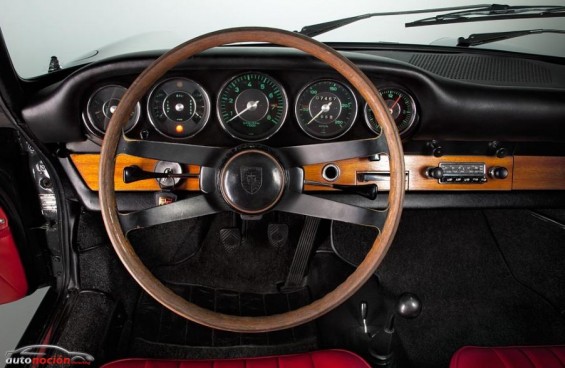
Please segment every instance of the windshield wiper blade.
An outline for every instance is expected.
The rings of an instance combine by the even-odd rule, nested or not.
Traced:
[[[378,13],[369,13],[351,17],[339,19],[317,24],[304,26],[298,33],[311,37],[313,37],[330,31],[358,21],[374,17],[416,14],[435,13],[445,11],[451,11],[481,9],[491,6],[490,4],[479,4],[477,5],[472,5],[452,7],[413,10],[405,11],[386,12]]]
[[[565,30],[551,29],[532,29],[528,30],[522,30],[503,32],[494,32],[488,33],[470,34],[468,38],[460,37],[459,36],[457,46],[467,47],[471,46],[475,46],[488,43],[534,34],[548,33],[561,34],[565,34]]]
[[[404,24],[407,27],[414,27],[432,25],[437,25],[453,23],[458,23],[507,19],[545,18],[554,17],[565,17],[565,6],[545,5],[521,6],[514,6],[497,4],[493,4],[482,8],[478,8],[437,15],[433,17],[426,18]]]

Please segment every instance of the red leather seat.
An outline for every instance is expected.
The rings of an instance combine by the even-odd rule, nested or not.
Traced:
[[[102,368],[339,368],[370,368],[369,364],[356,354],[342,350],[327,350],[308,353],[278,356],[250,358],[207,360],[162,360],[140,359],[125,359],[105,364]]]
[[[8,303],[17,300],[26,296],[28,289],[27,279],[25,273],[16,244],[15,240],[9,225],[9,220],[4,210],[0,207],[0,304]]]
[[[565,346],[532,346],[530,347],[463,347],[456,352],[451,359],[450,368],[475,368],[477,367],[484,368],[565,368]]]

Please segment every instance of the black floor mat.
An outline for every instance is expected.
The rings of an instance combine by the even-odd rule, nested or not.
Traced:
[[[460,346],[468,345],[565,344],[565,322],[554,305],[562,306],[565,268],[563,249],[563,229],[537,219],[530,220],[526,211],[432,210],[407,210],[404,214],[395,240],[378,271],[381,285],[387,294],[397,295],[412,291],[422,299],[423,309],[421,316],[414,320],[397,319],[397,331],[410,361],[414,367],[447,367],[451,356]],[[279,249],[269,248],[266,237],[265,222],[255,222],[248,231],[259,235],[254,241],[245,243],[236,253],[222,247],[215,235],[220,227],[230,226],[230,217],[221,216],[200,224],[178,223],[154,232],[148,231],[140,237],[140,251],[151,268],[178,293],[214,309],[214,305],[227,307],[221,311],[237,313],[235,299],[265,308],[288,306],[276,291],[276,283],[285,279],[300,231],[292,231],[288,245]],[[126,334],[124,356],[187,358],[234,357],[289,353],[317,348],[316,332],[310,324],[305,332],[295,329],[278,333],[248,336],[209,330],[186,321],[165,310],[146,295],[125,304],[129,315],[134,317],[131,334]],[[124,281],[121,272],[109,272],[118,268],[110,248],[97,246],[105,241],[103,237],[83,236],[79,245],[84,286],[110,291],[118,300],[138,289]],[[353,246],[364,240],[361,231],[351,230],[345,237],[349,261],[353,263],[364,255]],[[291,229],[301,229],[302,218],[266,217],[264,221],[288,223]],[[359,302],[344,306],[354,318],[358,318]],[[203,246],[195,247],[191,242],[194,234],[203,239]],[[331,269],[319,275],[322,281],[337,271]],[[331,325],[320,333],[336,335]],[[239,292],[217,292],[233,288]],[[376,308],[378,302],[371,302],[371,308]],[[340,338],[333,335],[338,346]],[[554,219],[563,212],[555,212]],[[93,231],[96,227],[84,225]]]
[[[143,292],[139,300],[135,314],[130,349],[132,355],[141,354],[140,356],[156,358],[221,358],[288,353],[311,350],[317,347],[316,330],[313,323],[286,330],[268,333],[250,334],[235,333],[210,329],[186,320],[167,310]],[[290,293],[271,293],[263,294],[239,293],[186,284],[170,283],[169,286],[175,293],[196,304],[211,310],[234,315],[261,316],[285,312],[302,306],[310,301],[309,293],[306,288]]]
[[[112,312],[116,306],[116,302],[103,293],[87,291],[79,293],[65,323],[64,327],[56,344],[65,348],[70,351],[86,352],[96,358],[96,367],[102,363],[101,359],[107,355],[104,349]],[[95,339],[91,338],[94,336],[98,337]]]
[[[203,285],[214,288],[244,292],[272,293],[277,291],[277,285],[285,280],[296,248],[300,231],[289,232],[287,243],[278,247],[270,245],[267,232],[268,223],[285,223],[291,229],[301,229],[305,217],[280,214],[268,214],[258,221],[247,221],[244,225],[241,245],[235,249],[223,246],[220,237],[220,229],[233,227],[233,214],[223,213],[211,218],[205,226],[180,222],[175,224],[178,230],[171,226],[168,232],[158,231],[158,228],[148,230],[131,241],[140,251],[140,256],[159,279],[180,283]],[[178,237],[174,246],[178,249],[175,256],[168,256],[166,264],[154,261],[158,259],[162,262],[166,259],[157,255],[165,253],[170,244],[162,234],[178,233],[190,235],[182,227],[193,227],[201,234],[202,240],[198,247],[194,246],[195,241],[179,242]]]
[[[488,226],[484,213],[480,211],[461,211],[440,210],[436,211],[405,211],[395,240],[378,271],[382,286],[393,293],[412,292],[420,296],[423,306],[422,314],[414,320],[397,319],[397,331],[410,360],[415,367],[447,367],[451,356],[460,347],[466,345],[492,346],[497,345],[550,344],[565,343],[565,321],[555,308],[533,291],[516,281],[507,267]],[[563,268],[563,257],[550,263]],[[533,257],[530,262],[543,262]],[[529,228],[534,232],[540,228]]]
[[[199,219],[173,223],[133,232],[130,237],[137,252],[148,267],[176,293],[208,309],[235,315],[265,315],[285,312],[300,307],[311,300],[306,288],[290,294],[278,293],[278,285],[285,280],[300,232],[291,232],[286,243],[276,247],[268,242],[267,224],[279,223],[288,225],[291,229],[301,229],[305,217],[280,214],[268,214],[260,221],[250,221],[243,224],[228,213]],[[86,212],[81,215],[79,236],[76,247],[80,254],[81,286],[109,293],[122,303],[128,316],[119,345],[117,358],[132,357],[175,358],[187,359],[271,355],[314,350],[318,345],[316,328],[313,323],[288,330],[264,334],[238,334],[212,330],[187,321],[168,311],[139,289],[125,272],[108,243],[99,214]],[[243,226],[243,241],[237,249],[230,249],[222,246],[219,236],[220,229]],[[107,320],[110,316],[94,313],[90,317]]]
[[[485,212],[497,242],[514,276],[521,282],[547,299],[565,314],[565,228],[551,219],[536,216],[534,212],[527,210],[498,210]],[[552,215],[556,214],[548,211]]]

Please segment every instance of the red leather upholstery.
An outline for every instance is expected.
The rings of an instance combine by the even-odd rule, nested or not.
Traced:
[[[160,360],[138,359],[125,359],[105,364],[102,368],[339,368],[371,368],[362,358],[357,355],[347,351],[339,350],[327,350],[317,352],[289,355],[267,357],[232,359],[206,360]]]
[[[20,299],[26,295],[28,290],[28,286],[26,277],[12,233],[10,229],[8,219],[2,208],[0,208],[0,304],[3,304]]]
[[[535,347],[464,347],[457,351],[452,358],[449,368],[474,368],[478,367],[483,368],[565,368],[565,346],[537,346]]]

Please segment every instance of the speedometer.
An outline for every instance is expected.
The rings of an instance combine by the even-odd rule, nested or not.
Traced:
[[[271,77],[265,74],[256,72],[249,72],[237,76],[228,81],[223,87],[218,97],[217,106],[218,117],[224,130],[234,137],[247,141],[256,141],[269,138],[280,129],[286,117],[288,108],[288,102],[286,94],[281,85]]]
[[[336,138],[345,134],[351,127],[356,119],[357,111],[357,101],[354,94],[350,88],[344,84],[340,82],[332,80],[322,80],[313,83],[305,87],[300,93],[295,106],[297,120],[299,125],[305,133],[315,138],[324,140]]]

